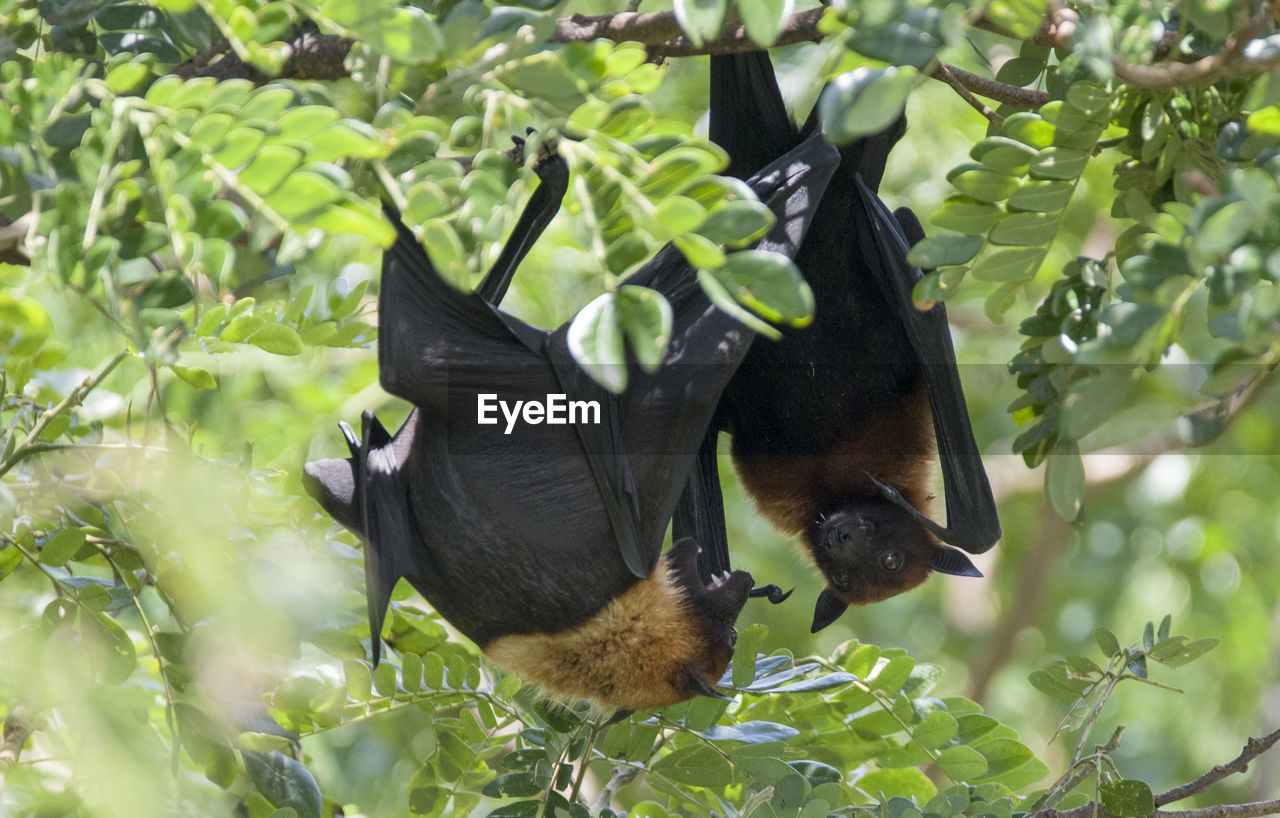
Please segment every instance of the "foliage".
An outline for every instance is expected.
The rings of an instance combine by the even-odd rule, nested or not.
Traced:
[[[1274,661],[1259,647],[1273,634],[1280,474],[1274,453],[1275,411],[1255,410],[1277,362],[1279,120],[1274,2],[1050,3],[838,2],[810,17],[777,0],[677,0],[652,21],[615,18],[617,42],[562,32],[566,3],[155,0],[0,0],[0,649],[1,809],[7,814],[304,816],[370,814],[662,814],[825,815],[866,808],[888,818],[998,816],[1096,801],[1115,816],[1150,813],[1161,776],[1193,777],[1254,723]],[[653,293],[626,283],[627,272],[672,240],[715,302],[766,334],[820,310],[788,262],[737,250],[764,232],[769,218],[742,183],[716,175],[726,158],[693,127],[705,108],[704,69],[696,60],[647,61],[645,51],[714,50],[735,13],[752,43],[769,45],[803,22],[820,42],[777,54],[785,79],[806,71],[832,83],[817,109],[827,136],[846,141],[890,121],[909,103],[914,124],[883,187],[933,216],[913,259],[933,271],[916,290],[920,301],[948,300],[968,360],[1008,360],[1011,375],[966,370],[977,429],[1045,470],[1049,503],[1078,529],[1054,529],[1027,488],[1002,495],[1006,539],[988,591],[945,596],[933,587],[864,612],[820,641],[808,637],[799,605],[749,613],[773,627],[744,626],[724,701],[705,699],[611,724],[581,704],[549,702],[489,666],[411,598],[398,594],[388,620],[395,659],[369,667],[359,551],[301,495],[298,464],[339,449],[331,424],[388,399],[376,389],[373,264],[390,235],[377,210],[384,195],[405,213],[443,274],[466,287],[493,261],[531,182],[526,167],[553,144],[573,170],[566,211],[523,267],[507,304],[543,325],[577,316],[575,352],[584,364],[658,360],[670,317]],[[1139,622],[1165,608],[1224,639],[1213,668],[1185,670],[1190,695],[1151,707],[1114,692],[1120,680],[1147,680],[1148,662],[1180,666],[1213,645],[1169,634],[1168,619],[1128,647],[1099,627],[1102,664],[1074,654],[1022,677],[1049,654],[1082,652],[1097,623]],[[812,583],[730,490],[732,534],[755,571]],[[1119,444],[1135,460],[1121,491],[1096,492],[1084,465],[1091,451]],[[1072,752],[1044,742],[1062,715],[1032,696],[1031,684],[1070,708],[1059,730],[1081,733]],[[1115,715],[1138,727],[1093,749],[1090,731]],[[1013,655],[987,664],[984,637],[997,629]],[[1040,574],[1055,580],[1028,613],[1018,601]],[[1169,451],[1190,443],[1234,456],[1193,461]],[[968,87],[966,103],[935,79]],[[991,327],[1009,315],[1018,335]],[[987,673],[970,699],[956,693]]]

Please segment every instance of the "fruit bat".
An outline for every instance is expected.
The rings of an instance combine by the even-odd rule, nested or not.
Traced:
[[[394,436],[367,412],[360,437],[344,425],[350,457],[307,463],[304,485],[332,517],[365,540],[366,592],[375,663],[379,657],[381,628],[393,586],[403,576],[451,623],[496,662],[555,694],[592,699],[605,707],[629,710],[654,708],[713,691],[732,654],[735,620],[748,596],[752,577],[742,571],[699,575],[697,542],[681,537],[663,557],[661,543],[725,385],[752,342],[752,331],[711,304],[682,255],[670,244],[627,280],[663,294],[675,317],[665,360],[652,374],[629,365],[629,389],[617,396],[597,385],[570,356],[567,324],[550,333],[527,324],[497,308],[522,257],[555,213],[566,188],[568,171],[563,159],[551,155],[535,166],[540,182],[498,260],[474,292],[464,292],[444,281],[396,211],[386,209],[397,238],[384,256],[379,303],[378,361],[382,388],[415,406]],[[758,247],[794,256],[837,159],[836,151],[814,136],[766,163],[746,181],[778,219]],[[504,425],[481,424],[480,404],[548,405],[555,394],[584,409],[598,403],[598,422],[552,423],[547,413]]]
[[[968,576],[981,575],[961,550],[981,554],[1001,536],[994,500],[970,424],[943,304],[919,311],[912,303],[912,288],[924,274],[905,260],[909,247],[924,236],[917,218],[905,207],[891,214],[876,194],[890,150],[906,130],[901,117],[883,131],[863,137],[840,149],[841,158],[795,261],[814,293],[816,319],[805,329],[784,329],[781,342],[757,338],[725,389],[717,415],[674,521],[675,536],[694,535],[705,545],[703,570],[720,571],[729,564],[715,454],[716,431],[725,429],[732,437],[732,457],[741,482],[762,513],[781,529],[796,536],[828,582],[815,605],[814,633],[834,621],[850,605],[879,601],[922,583],[931,571]],[[787,115],[767,52],[712,56],[710,135],[732,158],[727,174],[746,177],[818,131],[817,109],[801,129]],[[948,526],[939,525],[925,514],[935,449],[941,458]]]

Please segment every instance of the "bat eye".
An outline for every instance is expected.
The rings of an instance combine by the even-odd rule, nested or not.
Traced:
[[[738,633],[735,628],[731,628],[729,636],[729,645],[731,648],[736,646],[736,644],[738,637]]]
[[[904,557],[902,552],[898,550],[889,550],[882,553],[880,557],[880,562],[883,568],[888,571],[895,572],[903,566],[904,562]]]

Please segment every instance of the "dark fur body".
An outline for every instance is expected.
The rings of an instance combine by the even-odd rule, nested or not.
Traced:
[[[751,343],[752,332],[710,304],[682,256],[669,245],[628,281],[662,292],[674,309],[673,337],[662,367],[650,376],[632,367],[628,391],[612,396],[589,379],[568,353],[567,325],[551,333],[534,328],[496,309],[520,252],[497,284],[487,277],[476,292],[462,293],[440,278],[411,232],[390,212],[399,236],[384,258],[380,299],[379,364],[382,387],[416,406],[393,439],[367,414],[362,442],[349,435],[352,457],[308,463],[307,488],[337,520],[366,539],[366,570],[375,662],[382,619],[396,580],[406,577],[440,614],[500,662],[553,691],[625,709],[656,707],[708,691],[723,672],[732,651],[733,623],[746,600],[752,579],[742,571],[714,584],[697,572],[697,544],[685,538],[660,558],[665,531],[725,385]],[[750,184],[778,215],[778,224],[760,245],[790,255],[796,251],[834,162],[834,151],[813,139],[751,179]],[[477,423],[477,395],[492,392],[506,402],[540,400],[557,393],[602,403],[601,425],[516,425],[512,433]],[[527,248],[533,238],[520,232],[524,217],[510,241]]]
[[[732,437],[732,454],[740,479],[762,512],[782,530],[797,536],[828,581],[815,614],[814,630],[832,621],[848,605],[878,601],[920,584],[932,570],[975,575],[971,562],[943,540],[976,552],[990,547],[1000,535],[994,505],[968,421],[942,305],[917,313],[908,294],[921,273],[905,262],[906,249],[924,234],[909,210],[890,215],[876,196],[890,150],[906,130],[903,119],[840,149],[841,160],[795,260],[814,293],[815,319],[807,328],[784,330],[782,341],[756,340],[726,388],[717,421]],[[799,129],[785,110],[767,53],[756,52],[712,57],[711,138],[730,153],[730,173],[744,178],[818,129],[816,113]],[[919,518],[928,515],[933,460],[941,446],[950,530]]]

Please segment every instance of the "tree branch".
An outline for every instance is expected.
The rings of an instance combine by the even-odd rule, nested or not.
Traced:
[[[1246,59],[1244,55],[1247,46],[1265,31],[1280,10],[1280,0],[1270,0],[1261,6],[1257,14],[1252,17],[1242,15],[1235,28],[1227,37],[1220,51],[1190,63],[1172,62],[1159,65],[1129,65],[1119,54],[1112,54],[1113,68],[1118,78],[1131,85],[1152,90],[1169,90],[1216,81],[1243,68],[1250,72],[1265,71],[1280,65],[1280,58]]]
[[[33,729],[29,715],[24,707],[16,706],[10,711],[3,724],[3,742],[0,746],[0,792],[3,792],[8,772],[17,762],[23,748]]]
[[[1155,796],[1155,803],[1158,807],[1181,800],[1201,792],[1211,785],[1233,774],[1246,772],[1250,763],[1280,741],[1280,730],[1276,730],[1261,738],[1250,738],[1239,756],[1227,764],[1219,765],[1192,781]]]

